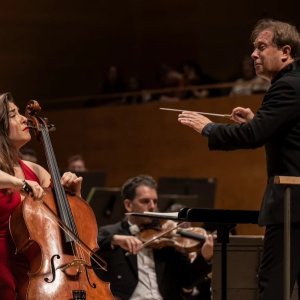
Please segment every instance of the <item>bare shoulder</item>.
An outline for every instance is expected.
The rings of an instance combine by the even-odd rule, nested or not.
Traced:
[[[39,179],[42,186],[47,187],[49,186],[50,182],[50,175],[47,170],[38,164],[28,161],[24,160],[22,161],[31,169],[32,169],[35,174],[36,174]]]

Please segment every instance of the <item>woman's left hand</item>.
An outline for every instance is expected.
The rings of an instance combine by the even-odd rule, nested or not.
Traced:
[[[81,187],[83,178],[81,177],[79,177],[75,174],[71,172],[66,172],[62,175],[61,180],[61,184],[69,191],[80,197],[81,197]]]

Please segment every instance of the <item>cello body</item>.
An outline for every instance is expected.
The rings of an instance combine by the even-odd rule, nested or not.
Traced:
[[[26,256],[30,264],[28,272],[28,282],[23,282],[19,289],[20,293],[17,299],[24,300],[52,300],[56,299],[67,300],[76,299],[80,300],[85,299],[114,299],[109,288],[109,283],[103,281],[98,278],[91,267],[91,261],[90,257],[92,253],[84,253],[79,256],[84,263],[76,261],[73,254],[64,244],[61,228],[53,220],[52,215],[45,212],[45,206],[50,207],[53,212],[57,213],[57,209],[51,189],[48,189],[43,201],[37,201],[29,197],[23,200],[11,216],[10,225],[10,230],[18,252]],[[78,233],[84,243],[94,250],[98,248],[96,239],[97,235],[97,229],[96,220],[92,210],[84,200],[75,196],[68,196],[70,205],[76,225]]]
[[[41,109],[37,101],[31,100],[27,105],[25,114],[28,120],[28,126],[34,129],[37,136],[43,143],[49,171],[51,176],[52,188],[44,189],[45,194],[41,200],[34,200],[30,195],[30,185],[27,196],[14,211],[10,219],[10,232],[18,253],[24,255],[28,261],[28,276],[18,286],[18,300],[113,300],[114,298],[110,290],[109,283],[103,281],[95,274],[90,261],[98,257],[94,251],[98,249],[97,240],[97,223],[93,211],[83,199],[77,196],[67,195],[61,183],[61,177],[50,139],[49,131],[54,125],[49,125],[46,119],[36,116]],[[105,270],[101,262],[97,258],[96,263]]]

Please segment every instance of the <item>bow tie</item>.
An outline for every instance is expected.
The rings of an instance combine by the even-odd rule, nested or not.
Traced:
[[[133,236],[134,235],[135,235],[140,232],[139,226],[135,224],[131,225],[130,224],[129,230]]]

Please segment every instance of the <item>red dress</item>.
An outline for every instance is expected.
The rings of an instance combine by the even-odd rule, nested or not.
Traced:
[[[8,300],[12,300],[16,299],[16,290],[17,282],[27,274],[27,261],[23,256],[15,254],[15,247],[9,232],[9,218],[15,207],[17,207],[21,200],[20,193],[16,192],[9,194],[3,193],[3,190],[0,190],[0,299]],[[25,179],[35,181],[39,183],[39,180],[36,174],[26,165],[21,161],[19,161],[21,167],[25,175]]]

